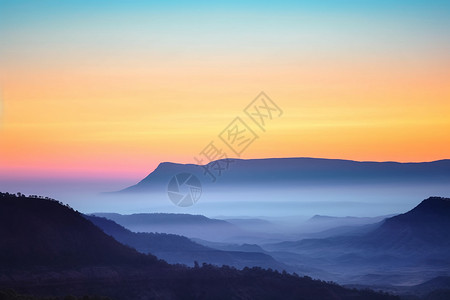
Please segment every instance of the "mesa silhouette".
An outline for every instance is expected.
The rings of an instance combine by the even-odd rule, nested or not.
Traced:
[[[192,164],[181,164],[168,162],[160,163],[157,168],[137,184],[119,191],[119,193],[166,192],[167,184],[174,175],[185,172],[193,174],[202,180],[203,185],[213,188],[225,187],[229,186],[251,188],[267,188],[269,183],[270,188],[290,186],[312,185],[381,184],[379,183],[398,184],[418,183],[422,184],[431,183],[450,183],[450,160],[442,160],[430,162],[412,163],[384,162],[361,162],[349,160],[310,158],[271,158],[269,159],[239,159],[219,160],[203,166]],[[220,164],[220,180],[212,182],[212,176],[219,177],[216,164]]]

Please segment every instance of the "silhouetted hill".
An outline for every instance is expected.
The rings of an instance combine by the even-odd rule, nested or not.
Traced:
[[[78,297],[85,294],[106,296],[116,299],[132,300],[141,299],[314,299],[394,299],[397,298],[370,291],[361,291],[346,289],[338,285],[259,268],[245,268],[241,271],[228,267],[218,267],[206,264],[200,267],[190,268],[178,265],[172,266],[156,260],[154,256],[147,256],[121,244],[106,234],[79,213],[54,200],[41,199],[0,193],[0,290],[12,288],[23,294],[62,296],[72,294]]]
[[[199,239],[194,239],[192,240],[200,244],[211,248],[223,250],[228,251],[237,251],[252,252],[256,252],[267,253],[259,245],[255,244],[245,244],[247,243],[242,244],[224,243],[207,241]]]
[[[222,251],[201,245],[192,241],[186,237],[172,234],[150,233],[135,233],[130,231],[111,220],[99,216],[86,215],[85,217],[100,228],[107,234],[113,236],[117,241],[130,246],[143,253],[150,253],[170,263],[179,263],[193,266],[195,261],[199,263],[207,263],[217,265],[227,265],[239,268],[256,266],[281,270],[288,269],[288,266],[279,263],[270,256],[259,251],[228,251]]]
[[[409,300],[414,300],[418,299],[425,300],[430,300],[434,299],[445,300],[450,299],[450,276],[438,276],[422,283],[410,286],[404,286],[384,285],[380,286],[372,285],[348,285],[349,288],[368,288],[376,290],[383,290],[397,295],[401,295],[402,299]]]
[[[423,254],[429,256],[435,253],[440,253],[447,250],[450,251],[450,221],[450,199],[438,197],[430,197],[422,202],[409,212],[386,219],[377,229],[366,236],[367,241],[365,243],[377,249],[382,249],[388,251],[404,251],[405,256]]]
[[[325,238],[308,239],[263,245],[264,250],[272,251],[271,256],[282,262],[286,262],[283,256],[288,257],[282,252],[294,253],[300,257],[306,262],[316,262],[313,266],[329,272],[338,272],[342,275],[348,272],[343,282],[362,282],[374,284],[393,284],[402,285],[425,280],[438,275],[450,275],[450,222],[450,198],[430,197],[422,202],[409,212],[389,218],[379,224],[368,233],[357,236],[340,236]]]
[[[229,226],[228,229],[235,227],[228,222],[221,220],[208,218],[202,215],[181,214],[169,213],[141,213],[137,214],[125,215],[114,213],[94,213],[94,215],[112,220],[119,223],[126,227],[139,226],[151,226],[155,225],[160,226],[176,225],[177,226],[181,225],[186,226],[192,225],[203,226],[211,226],[218,225]]]
[[[263,228],[267,226],[273,225],[272,223],[268,221],[263,219],[253,218],[229,218],[223,220],[241,227],[251,227],[256,229],[259,228]]]
[[[94,215],[107,218],[117,223],[134,232],[151,232],[166,233],[186,236],[190,238],[198,238],[210,240],[214,240],[214,238],[226,239],[228,237],[240,236],[246,233],[237,226],[226,221],[222,220],[208,218],[202,215],[179,214],[169,213],[143,213],[127,215],[123,215],[114,213],[95,213]]]
[[[440,290],[447,290],[447,293],[450,292],[450,276],[439,276],[425,282],[408,288],[408,290],[415,293],[416,294],[418,293],[423,295],[426,294],[432,293],[433,291]]]
[[[315,215],[302,224],[302,227],[309,228],[317,232],[344,226],[353,226],[373,224],[380,222],[389,217],[392,217],[392,215],[387,216],[367,217],[355,217],[351,216],[343,217],[327,216],[319,215]]]
[[[427,250],[421,254],[431,255],[434,252],[445,252],[448,248],[450,251],[450,231],[446,230],[450,227],[450,198],[430,197],[422,202],[409,212],[386,219],[371,231],[360,237],[335,237],[324,239],[306,239],[298,241],[278,243],[278,245],[282,245],[291,249],[299,248],[297,249],[307,248],[312,249],[316,247],[349,247],[356,249],[361,249],[383,251],[401,251],[403,257],[413,254],[420,254],[420,251]]]
[[[60,265],[65,266],[69,265],[116,264],[142,263],[144,261],[148,263],[152,262],[156,263],[156,258],[152,256],[145,256],[140,254],[132,248],[122,245],[111,237],[106,235],[97,227],[87,220],[79,213],[55,201],[37,198],[21,197],[15,197],[3,195],[0,199],[0,266],[19,266]]]
[[[340,236],[362,236],[377,229],[381,225],[382,221],[377,223],[361,225],[345,226],[341,226],[335,227],[321,231],[305,234],[304,233],[303,238],[314,239],[321,239]]]
[[[291,185],[353,184],[400,183],[450,183],[450,160],[442,160],[430,162],[414,163],[380,162],[361,162],[348,160],[309,158],[274,158],[270,159],[254,159],[246,160],[233,158],[231,163],[227,163],[222,160],[217,161],[220,165],[228,168],[221,174],[220,181],[212,183],[209,179],[202,182],[205,186],[225,186],[229,185],[247,187],[266,187],[270,183],[272,188],[276,185],[284,186]],[[135,185],[119,191],[123,193],[146,192],[164,192],[171,177],[179,173],[185,172],[193,174],[200,178],[204,177],[204,170],[201,166],[193,164],[181,164],[166,162],[161,164],[145,178]]]
[[[359,225],[375,223],[384,220],[384,219],[392,216],[388,216],[366,217],[355,217],[351,216],[341,217],[330,216],[320,215],[314,215],[314,216],[307,220],[307,222],[311,222],[313,223],[320,222],[318,223],[327,222],[341,222],[345,224],[346,225]]]

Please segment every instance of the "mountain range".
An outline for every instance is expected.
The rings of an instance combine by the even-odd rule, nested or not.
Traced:
[[[233,237],[245,235],[245,230],[227,221],[216,219],[206,217],[202,215],[178,214],[168,213],[144,213],[125,215],[114,213],[94,213],[94,215],[112,220],[130,230],[136,232],[155,232],[181,235],[193,238],[212,240],[218,239],[223,240]]]
[[[256,248],[257,251],[238,251],[242,249],[231,249],[234,251],[219,250],[199,244],[183,236],[172,234],[149,232],[144,232],[136,233],[129,230],[111,220],[99,216],[86,215],[85,217],[101,229],[107,234],[112,236],[118,241],[135,249],[142,253],[151,254],[170,263],[178,263],[190,266],[194,266],[194,261],[200,264],[207,263],[220,266],[225,265],[232,266],[237,268],[252,267],[256,266],[275,269],[280,271],[285,270],[290,270],[288,266],[278,262],[270,256],[264,253],[260,247]],[[183,220],[190,220],[184,216]]]
[[[221,251],[254,252],[267,255],[284,265],[288,265],[290,270],[329,280],[335,280],[343,284],[404,285],[418,284],[435,277],[449,275],[450,263],[450,252],[448,227],[450,218],[448,198],[431,197],[419,203],[415,208],[403,214],[367,218],[349,217],[315,216],[304,222],[302,226],[308,228],[328,228],[322,231],[304,232],[305,228],[298,228],[298,240],[287,240],[275,243],[245,244],[220,242],[196,238],[192,239],[198,244]],[[175,225],[169,228],[183,228],[197,223],[196,231],[204,231],[214,228],[214,224],[225,224],[236,233],[243,233],[239,226],[256,223],[252,218],[247,221],[239,220],[232,227],[228,223],[236,220],[224,221],[183,214],[142,214],[125,216],[114,214],[110,216],[128,226],[137,226],[142,222],[146,224]],[[266,226],[273,223],[258,219],[256,224]],[[250,237],[260,233],[248,231],[244,232]],[[264,261],[253,261],[253,263],[267,265]],[[210,261],[217,264],[217,260]],[[164,230],[163,225],[159,229]]]
[[[386,219],[380,223],[372,224],[370,229],[363,234],[335,236],[325,238],[305,239],[263,245],[261,246],[275,258],[283,262],[287,262],[287,258],[291,259],[293,254],[303,266],[305,261],[311,262],[311,266],[324,270],[330,274],[339,273],[335,278],[340,278],[340,282],[372,282],[372,284],[416,284],[432,278],[438,275],[450,275],[450,234],[448,230],[450,223],[450,198],[430,197],[408,212]],[[395,275],[391,271],[395,269]]]
[[[0,295],[15,294],[10,291],[11,287],[20,293],[42,296],[62,296],[71,294],[78,297],[89,294],[103,295],[116,299],[273,299],[397,299],[396,297],[367,290],[346,289],[338,285],[282,272],[257,268],[245,268],[241,270],[225,266],[221,267],[206,264],[192,268],[180,265],[170,265],[150,255],[142,254],[131,248],[120,243],[108,235],[78,212],[55,200],[2,193],[0,199]],[[8,289],[6,294],[1,291]]]

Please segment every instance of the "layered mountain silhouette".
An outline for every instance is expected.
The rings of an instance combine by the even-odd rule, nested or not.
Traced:
[[[90,215],[85,217],[100,228],[107,234],[113,236],[117,241],[134,248],[143,253],[150,253],[170,263],[179,263],[193,266],[194,262],[214,264],[219,266],[223,265],[227,265],[240,268],[257,266],[267,268],[277,269],[281,271],[290,269],[289,267],[274,260],[271,256],[264,254],[261,248],[248,249],[253,251],[227,251],[222,251],[201,245],[183,236],[171,234],[142,232],[136,233],[129,230],[111,220],[101,217]],[[184,216],[186,220],[191,220]],[[178,223],[181,220],[176,219]],[[180,227],[183,224],[179,223]]]
[[[136,232],[156,232],[174,234],[186,236],[190,238],[197,238],[210,240],[219,237],[222,239],[245,235],[247,233],[239,227],[229,222],[223,220],[208,218],[202,215],[179,214],[163,213],[144,213],[125,215],[114,213],[95,213],[96,216],[103,217],[112,220],[130,230]]]
[[[380,227],[376,229],[365,237],[366,240],[364,245],[385,251],[393,252],[402,251],[404,256],[419,255],[425,255],[429,257],[438,254],[442,254],[450,250],[450,219],[450,198],[430,197],[408,212],[385,220]],[[440,259],[445,257],[438,256],[436,259]],[[450,251],[449,253],[446,257],[450,259]]]
[[[180,265],[172,266],[157,260],[154,256],[142,254],[116,241],[77,212],[54,200],[32,198],[21,195],[0,194],[0,290],[12,288],[20,293],[58,296],[72,294],[78,297],[87,294],[95,294],[119,299],[276,299],[397,299],[395,297],[366,290],[350,290],[334,284],[259,268],[246,268],[239,270],[228,267],[217,267],[207,264],[193,268],[188,268]]]
[[[448,230],[450,223],[450,198],[430,197],[422,202],[409,212],[389,218],[380,223],[373,224],[369,231],[364,234],[339,236],[324,238],[308,239],[263,245],[265,250],[277,253],[274,257],[282,262],[286,256],[281,253],[295,253],[300,257],[309,261],[315,262],[315,267],[332,272],[340,271],[342,276],[347,272],[353,276],[356,281],[378,283],[396,282],[397,278],[400,285],[411,279],[411,282],[423,281],[439,274],[450,275],[450,234]],[[396,278],[386,275],[391,270],[397,271]],[[344,276],[346,281],[352,281],[351,276]],[[356,272],[362,273],[356,278]],[[364,271],[368,275],[363,275]]]
[[[450,183],[450,160],[442,160],[430,162],[414,163],[382,162],[361,162],[348,160],[309,158],[273,158],[271,159],[231,159],[215,161],[203,166],[192,164],[162,163],[144,179],[135,185],[120,191],[122,193],[149,192],[164,192],[170,179],[178,173],[192,173],[202,180],[202,184],[208,186],[225,186],[266,187],[268,183],[282,186],[291,185],[361,184],[368,183],[372,184],[383,183],[393,184],[398,183]],[[212,176],[220,177],[220,181],[214,182]]]
[[[353,217],[349,216],[345,217],[335,217],[331,216],[315,215],[306,221],[302,226],[314,228],[314,232],[317,232],[329,230],[336,231],[340,228],[345,231],[346,228],[350,230],[353,228],[355,229],[360,227],[362,225],[369,225],[381,222],[385,219],[392,216],[362,217]]]
[[[422,202],[409,212],[386,219],[362,237],[337,237],[326,239],[306,239],[294,242],[285,242],[277,244],[279,245],[290,245],[294,247],[311,246],[323,244],[331,245],[341,245],[363,248],[379,249],[384,251],[389,250],[399,250],[404,251],[409,250],[404,253],[414,253],[419,249],[443,251],[450,247],[450,232],[446,229],[450,224],[450,198],[430,197]]]

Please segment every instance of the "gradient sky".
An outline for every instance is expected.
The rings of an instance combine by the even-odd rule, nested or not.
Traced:
[[[285,157],[300,156],[382,161],[429,161],[450,157],[450,1],[440,1],[228,1],[218,4],[206,2],[144,1],[0,1],[0,102],[0,178],[115,178],[142,179],[162,161],[193,163],[193,158],[237,116],[245,117],[242,110],[261,91],[265,91],[284,111],[283,117],[268,124],[266,133],[256,130],[260,138],[245,151],[242,158]]]

